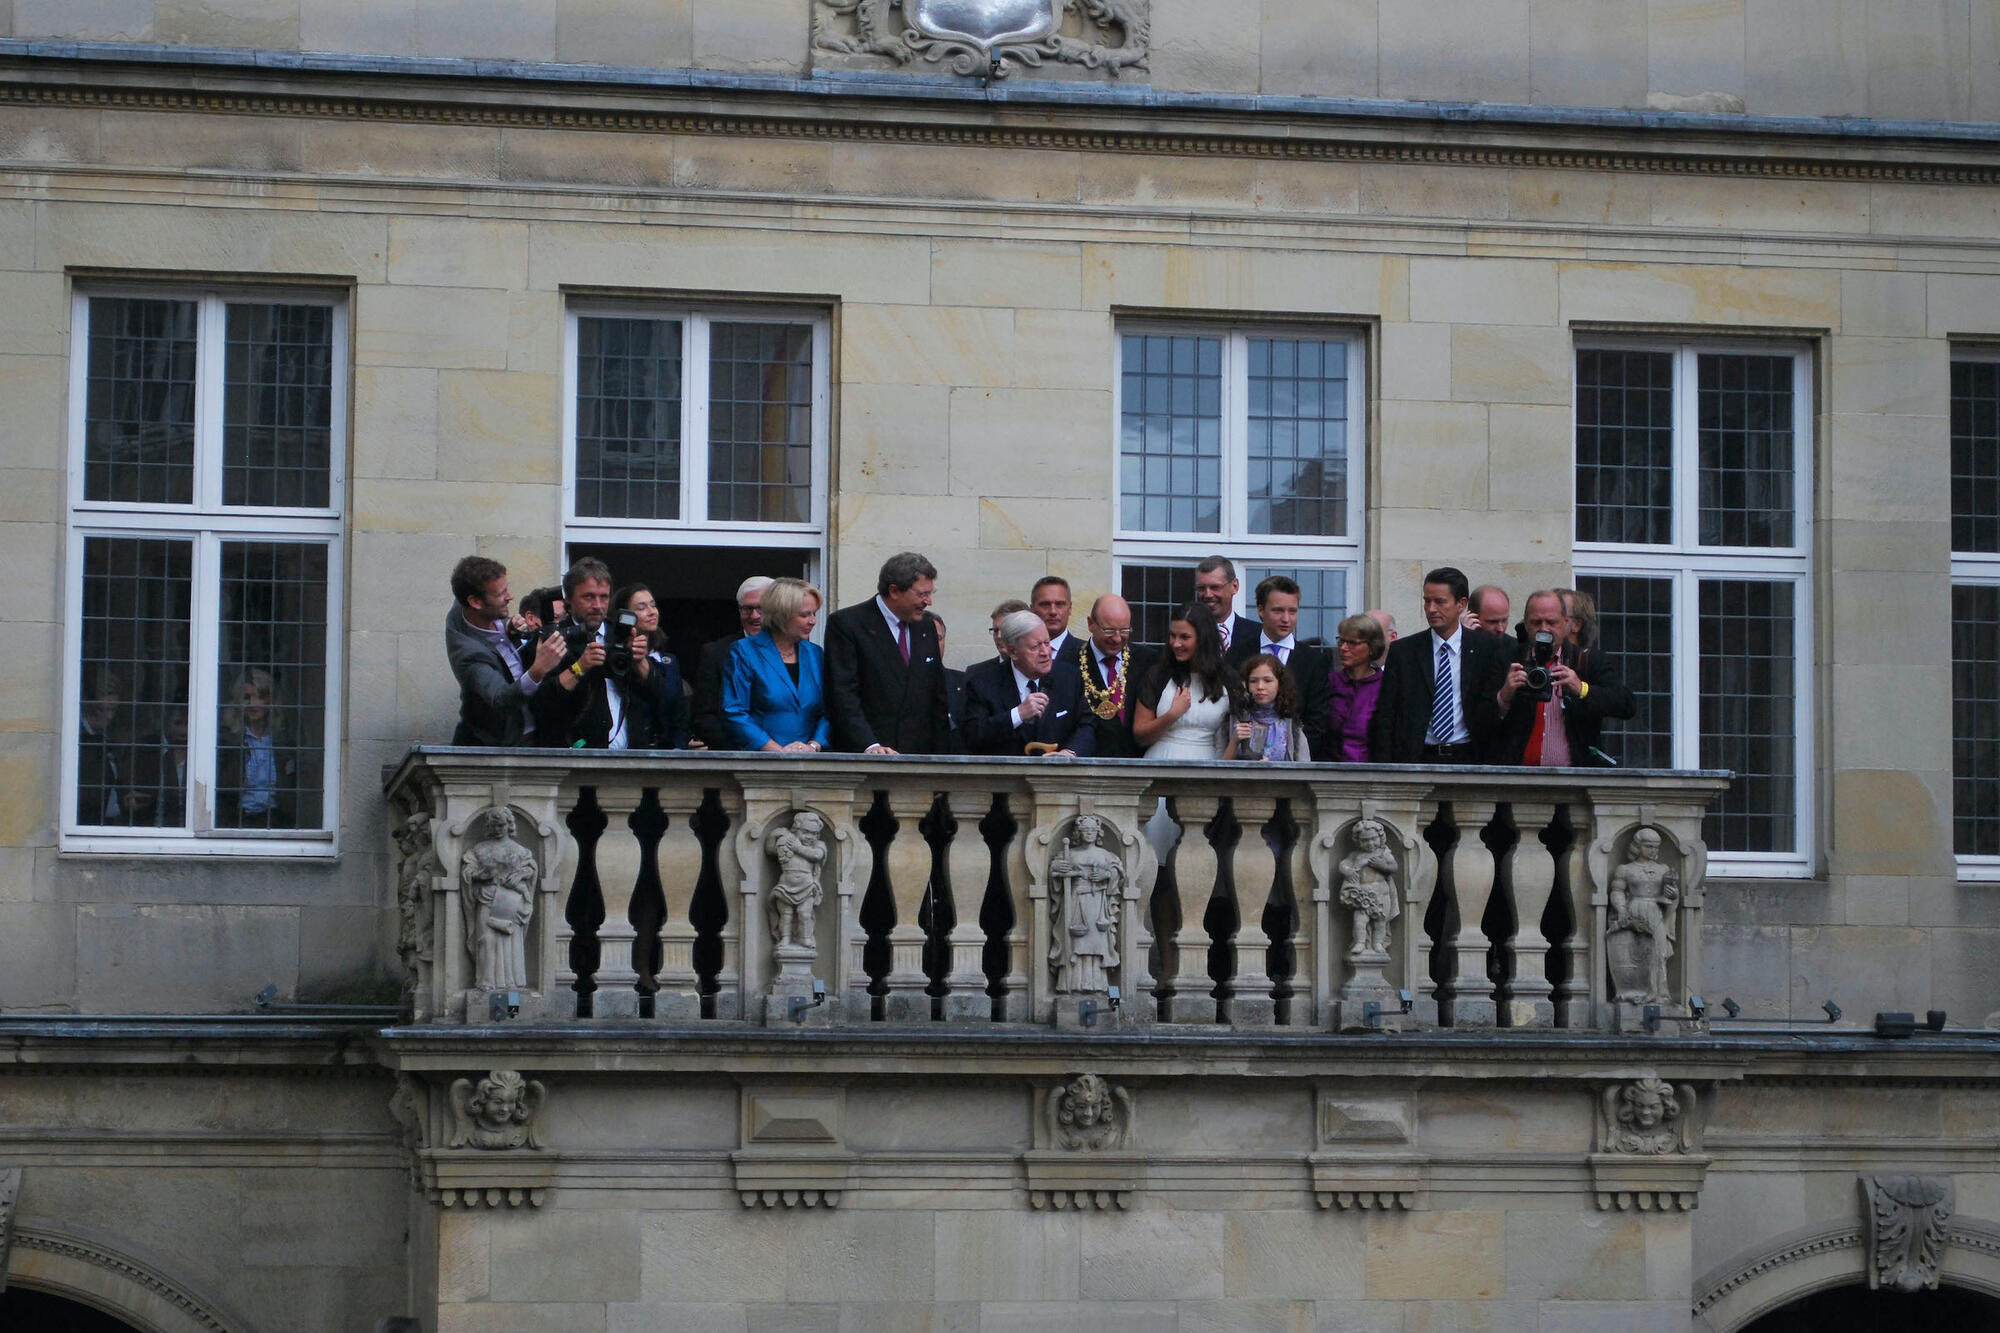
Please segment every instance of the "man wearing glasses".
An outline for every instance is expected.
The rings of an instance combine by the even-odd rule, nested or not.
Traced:
[[[1087,722],[1096,730],[1095,755],[1107,758],[1137,758],[1143,753],[1132,732],[1137,684],[1152,661],[1149,653],[1130,647],[1131,611],[1125,598],[1108,593],[1094,601],[1087,618],[1088,638],[1070,637],[1063,653],[1056,660],[1054,671],[1079,677]]]
[[[697,675],[691,714],[692,739],[688,748],[737,749],[725,724],[722,711],[723,671],[732,646],[739,640],[759,634],[762,630],[761,601],[765,590],[774,580],[767,576],[752,576],[738,587],[735,598],[738,616],[738,632],[709,643],[703,650]]]

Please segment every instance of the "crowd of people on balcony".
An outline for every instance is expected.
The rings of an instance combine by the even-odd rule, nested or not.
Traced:
[[[1116,593],[1097,596],[1076,633],[1070,584],[1053,575],[991,612],[995,656],[960,672],[945,666],[945,621],[931,609],[938,571],[923,555],[904,551],[883,563],[874,597],[828,615],[824,648],[812,639],[825,606],[821,591],[802,578],[750,578],[736,590],[740,633],[708,645],[691,680],[664,646],[658,601],[644,583],[616,587],[611,569],[595,557],[578,560],[558,587],[534,590],[514,615],[505,567],[485,557],[467,557],[454,569],[445,647],[462,696],[454,744],[575,748],[1145,758],[1187,761],[1473,763],[1563,767],[1608,765],[1604,722],[1634,717],[1637,701],[1595,639],[1595,610],[1586,594],[1567,588],[1530,593],[1517,623],[1506,591],[1490,585],[1471,590],[1462,571],[1439,566],[1422,579],[1423,634],[1400,638],[1393,615],[1380,609],[1340,619],[1333,643],[1298,636],[1301,590],[1291,577],[1272,574],[1255,587],[1256,620],[1233,612],[1240,585],[1232,562],[1215,555],[1196,566],[1193,599],[1171,612],[1160,650],[1133,645],[1133,608]],[[253,741],[238,747],[251,763],[260,751]]]

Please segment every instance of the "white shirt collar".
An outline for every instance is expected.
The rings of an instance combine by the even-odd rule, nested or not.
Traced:
[[[1296,647],[1296,633],[1292,633],[1279,640],[1272,640],[1260,628],[1260,648],[1266,646],[1282,648],[1288,652]]]
[[[1455,626],[1452,635],[1448,638],[1438,635],[1434,629],[1430,631],[1435,641],[1441,643],[1456,657],[1461,650],[1463,638],[1462,626]]]
[[[891,609],[883,598],[879,594],[875,599],[875,603],[886,621],[893,637],[899,635],[902,631],[907,622],[902,621]]]
[[[1032,678],[1023,673],[1018,665],[1009,664],[1014,678],[1018,697],[1024,700],[1030,691],[1029,686]]]

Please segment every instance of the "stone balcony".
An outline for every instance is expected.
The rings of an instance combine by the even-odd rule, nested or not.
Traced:
[[[1721,773],[728,754],[416,748],[386,781],[412,1017],[422,1027],[573,1024],[579,1019],[640,1021],[795,1028],[1031,1025],[1099,1034],[1226,1024],[1240,1031],[1570,1030],[1671,1036],[1699,1023],[1704,809],[1728,781]]]

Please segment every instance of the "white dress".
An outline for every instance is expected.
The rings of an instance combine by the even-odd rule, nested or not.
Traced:
[[[1148,759],[1213,760],[1221,758],[1229,737],[1231,709],[1227,692],[1212,700],[1204,699],[1198,683],[1190,682],[1196,686],[1188,709],[1172,722],[1167,732],[1144,752]],[[1170,680],[1156,703],[1155,715],[1164,715],[1173,705],[1180,689]]]

